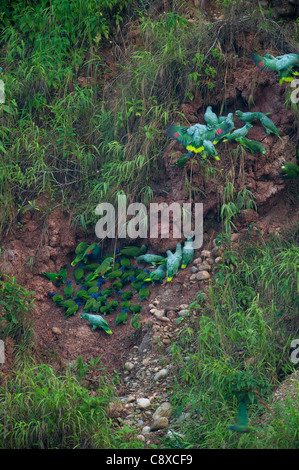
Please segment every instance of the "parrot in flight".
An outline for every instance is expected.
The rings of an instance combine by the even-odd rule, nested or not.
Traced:
[[[241,399],[239,404],[238,407],[236,420],[235,424],[229,426],[229,430],[234,431],[240,433],[246,433],[250,431],[248,424],[247,407],[248,397],[246,397]]]
[[[263,57],[257,54],[252,54],[251,58],[260,69],[264,70],[264,69],[273,71],[278,73],[280,80],[280,85],[285,81],[293,81],[292,71],[294,68],[299,66],[299,55],[290,53],[275,57],[271,54],[267,54]]]

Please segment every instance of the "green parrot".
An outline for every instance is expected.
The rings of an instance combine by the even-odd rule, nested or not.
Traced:
[[[79,307],[79,306],[80,305],[76,304],[74,305],[73,305],[68,308],[67,309],[65,313],[65,318],[67,318],[69,316],[73,315],[78,311]]]
[[[63,296],[59,294],[51,293],[49,293],[49,295],[52,299],[56,306],[57,305],[61,305],[63,301]]]
[[[174,167],[184,167],[190,159],[190,157],[193,155],[187,154],[182,154],[178,159],[176,163],[171,166]]]
[[[170,282],[177,273],[181,263],[182,257],[182,249],[181,244],[177,244],[176,250],[174,254],[169,250],[167,250],[167,260],[166,264],[167,272],[167,281]]]
[[[144,284],[144,281],[142,280],[137,282],[136,281],[132,281],[131,285],[138,293]]]
[[[83,313],[80,318],[88,320],[92,325],[92,331],[93,331],[97,328],[102,328],[106,333],[111,334],[112,334],[112,332],[108,324],[101,316],[102,315],[97,315],[93,314]]]
[[[153,285],[155,283],[153,282],[158,282],[162,283],[164,278],[165,278],[165,264],[161,264],[158,268],[150,273],[145,280],[147,282],[152,282]]]
[[[113,271],[106,275],[106,278],[109,279],[116,279],[121,277],[123,273],[124,272],[120,269],[118,270]]]
[[[130,306],[130,311],[134,314],[138,313],[139,312],[143,309],[143,307],[139,305],[132,305],[134,306]]]
[[[218,126],[218,118],[216,114],[212,111],[212,107],[210,106],[209,105],[206,109],[204,116],[204,118],[207,124],[208,129],[212,129]]]
[[[51,273],[41,272],[41,275],[45,277],[50,281],[53,283],[57,283],[57,282],[59,279],[59,277],[57,273]]]
[[[100,314],[101,312],[104,316],[105,315],[111,312],[113,310],[107,305],[103,306],[101,306],[100,309]]]
[[[247,123],[241,128],[237,129],[229,135],[228,135],[224,138],[224,142],[231,140],[237,140],[245,137],[251,128],[253,127],[252,124],[248,123]]]
[[[281,140],[278,130],[272,120],[268,117],[265,114],[261,113],[260,121],[265,129],[267,134],[268,135],[272,133],[273,133],[279,137]]]
[[[140,246],[142,247],[130,246],[124,247],[120,250],[119,255],[119,256],[124,255],[130,257],[136,257],[145,254],[147,250],[147,246],[145,245]]]
[[[189,151],[189,155],[191,156],[192,152],[199,153],[203,151],[202,137],[204,133],[208,130],[207,126],[199,124],[196,124],[190,127],[173,125],[169,126],[166,130],[166,134],[170,137],[178,141]]]
[[[251,57],[252,59],[258,67],[263,70],[265,69],[277,72],[280,78],[280,84],[286,81],[292,81],[293,79],[291,73],[294,67],[298,67],[299,63],[299,55],[291,53],[290,54],[286,54],[279,56],[274,57],[273,55],[267,54],[263,57],[257,54],[253,54]]]
[[[129,309],[131,304],[130,300],[124,300],[126,301],[122,301],[121,306],[122,309]]]
[[[76,294],[74,298],[75,299],[79,299],[88,300],[90,297],[91,296],[87,294],[86,290],[82,289],[80,289]]]
[[[67,309],[72,306],[77,305],[75,301],[71,299],[69,300],[67,300],[60,303],[60,307],[61,306]]]
[[[165,263],[165,259],[163,256],[151,254],[147,254],[139,256],[136,258],[138,263],[149,263],[154,265],[155,266],[157,264]]]
[[[86,303],[84,307],[84,311],[85,313],[91,311],[92,307],[96,301],[96,298],[92,296],[86,301]]]
[[[188,264],[193,260],[194,255],[194,251],[192,238],[188,238],[185,243],[182,252],[182,260],[181,269],[185,269]]]
[[[228,135],[233,128],[234,128],[233,113],[229,113],[225,120],[222,121],[216,129],[215,132],[215,137],[213,141],[214,146],[215,145],[221,140]]]
[[[87,293],[88,295],[97,294],[99,290],[99,286],[97,284],[95,285],[90,287],[87,291]]]
[[[250,150],[253,155],[255,152],[259,152],[263,154],[264,155],[266,154],[266,150],[259,141],[251,140],[245,137],[244,138],[238,139],[238,142]]]
[[[116,310],[119,304],[117,300],[111,300],[108,305],[108,307],[112,310]]]
[[[121,311],[117,316],[115,322],[115,324],[116,326],[120,324],[121,323],[125,324],[128,317],[128,309],[124,309],[126,310],[121,310]]]
[[[59,285],[65,282],[67,277],[67,269],[66,271],[67,264],[65,264],[60,270],[58,273],[59,281],[58,280],[57,285]]]
[[[146,300],[148,298],[149,294],[149,290],[144,284],[139,291],[140,301]]]
[[[259,112],[241,112],[240,110],[236,110],[235,113],[239,120],[240,120],[246,123],[251,123],[255,121],[260,119],[261,115],[261,113]]]
[[[281,167],[281,173],[280,177],[283,178],[288,179],[299,178],[299,166],[296,164],[289,162],[284,162],[282,166]]]
[[[66,298],[71,298],[73,294],[73,290],[74,291],[72,284],[71,286],[71,280],[67,280],[66,286],[65,286],[64,290],[64,294]]]
[[[111,288],[107,288],[102,290],[101,291],[100,295],[106,297],[110,296],[113,292],[113,289]]]
[[[85,265],[84,266],[84,270],[91,271],[95,271],[100,265],[100,263],[94,262],[96,263],[92,263]]]
[[[97,243],[93,243],[92,245],[87,245],[86,249],[83,251],[80,250],[80,253],[78,253],[75,259],[71,262],[71,266],[73,267],[79,262],[83,260],[84,263],[86,261],[88,256],[92,254],[94,249],[98,246]]]
[[[236,432],[241,433],[245,433],[250,432],[250,430],[248,426],[247,405],[248,400],[245,396],[245,398],[241,399],[239,404],[238,407],[237,415],[235,424],[229,426],[229,429]]]
[[[74,275],[76,282],[77,286],[79,284],[81,279],[83,279],[85,273],[83,268],[79,267],[75,269],[74,274]]]
[[[128,292],[123,292],[121,295],[122,300],[130,300],[133,296],[133,292],[131,291],[126,291]]]
[[[113,259],[112,257],[108,257],[103,260],[103,261],[99,266],[94,272],[90,280],[92,280],[99,276],[102,276],[102,278],[104,274],[111,269],[111,265],[113,261]]]
[[[84,252],[85,252],[88,247],[89,246],[87,242],[83,242],[79,243],[75,250],[75,253],[78,255]]]
[[[131,267],[131,263],[129,259],[123,256],[122,255],[120,262],[121,266],[123,266],[129,268]]]
[[[117,291],[121,290],[123,286],[122,282],[115,282],[111,284],[112,288],[116,291]]]
[[[216,160],[220,160],[220,159],[217,154],[217,152],[214,145],[211,141],[207,140],[204,140],[203,143],[204,151],[203,151],[205,155],[213,155]]]

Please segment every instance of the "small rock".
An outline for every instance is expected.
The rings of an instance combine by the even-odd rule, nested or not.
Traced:
[[[153,420],[155,420],[161,417],[165,417],[169,418],[171,416],[173,409],[170,403],[168,402],[164,402],[159,406],[153,415]]]
[[[222,261],[222,257],[216,257],[215,260],[215,264],[221,264],[223,260]]]
[[[202,263],[202,259],[203,258],[199,257],[193,260],[193,264],[197,265]]]
[[[143,365],[146,366],[150,363],[150,358],[145,358],[142,362]]]
[[[211,269],[211,265],[205,262],[203,264],[198,267],[198,271],[211,271],[212,267]]]
[[[142,427],[144,423],[142,419],[140,419],[138,420],[136,425],[138,425],[136,426],[141,428]]]
[[[202,250],[201,254],[202,258],[207,258],[211,257],[211,251],[207,250]]]
[[[157,318],[160,318],[164,316],[165,314],[165,310],[159,310],[155,308],[153,309],[151,309],[150,312],[152,314]]]
[[[60,329],[54,326],[52,329],[52,332],[57,335],[61,335],[62,333]]]
[[[168,344],[170,344],[171,340],[168,338],[164,338],[163,337],[162,342],[167,345]]]
[[[145,426],[144,428],[143,426],[142,433],[143,434],[149,434],[150,432],[150,426]]]
[[[202,271],[198,272],[195,276],[196,276],[196,280],[200,281],[202,280],[206,280],[210,278],[210,274],[206,271]]]
[[[185,310],[189,308],[189,305],[187,304],[181,304],[179,308],[181,310]]]
[[[171,322],[171,320],[167,317],[161,317],[160,320],[164,322]]]
[[[196,266],[192,266],[190,270],[192,274],[193,273],[195,273],[199,270],[198,269]]]
[[[154,421],[150,427],[150,431],[154,431],[160,429],[166,428],[168,425],[168,418],[163,416],[164,417],[159,417],[158,419],[154,420]]]
[[[164,377],[168,374],[168,370],[166,369],[161,369],[160,371],[155,374],[154,381],[158,381],[160,379]]]
[[[153,306],[157,306],[161,303],[157,300],[154,300],[152,303],[155,305]]]
[[[125,398],[126,403],[130,403],[134,401],[135,401],[135,395],[129,395],[126,397]]]
[[[145,438],[141,433],[139,436],[138,434],[136,438],[141,441],[144,442],[145,442]]]
[[[240,234],[238,233],[233,233],[231,236],[231,242],[234,242],[238,240],[240,236]]]
[[[126,362],[124,366],[124,367],[127,371],[131,371],[134,367],[134,364],[130,362]]]
[[[144,409],[148,408],[151,404],[150,400],[146,398],[138,398],[137,401],[137,406],[142,409]]]
[[[214,258],[212,257],[207,258],[205,259],[206,263],[210,264],[208,265],[213,265],[214,263]]]

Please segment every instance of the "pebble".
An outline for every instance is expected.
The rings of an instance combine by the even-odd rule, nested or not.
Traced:
[[[215,260],[215,264],[219,264],[222,263],[223,259],[222,261],[222,257],[216,257]]]
[[[198,271],[211,271],[212,267],[211,269],[211,265],[205,262],[206,263],[204,263],[198,267]]]
[[[161,369],[160,371],[156,373],[154,377],[154,381],[158,381],[161,378],[166,377],[167,373],[168,375],[168,370],[166,369]]]
[[[130,362],[126,362],[124,366],[124,367],[127,371],[131,371],[134,367],[134,364]]]
[[[201,271],[195,274],[191,275],[190,280],[193,281],[198,280],[196,281],[206,280],[210,278],[210,274],[206,271]]]
[[[153,415],[153,420],[155,420],[161,417],[165,417],[169,418],[171,416],[173,409],[170,403],[168,402],[164,402],[159,406]]]
[[[136,438],[141,441],[144,442],[145,442],[145,438],[141,433],[139,436],[138,434]]]
[[[207,258],[211,257],[211,251],[207,250],[202,250],[201,254],[202,258]]]
[[[196,266],[192,266],[190,271],[192,272],[190,273],[195,273],[199,270],[198,269]]]
[[[154,421],[150,427],[150,431],[152,431],[165,428],[167,427],[169,422],[168,423],[168,418],[163,416],[164,417],[160,417],[155,420]]]
[[[60,329],[54,326],[52,329],[52,332],[57,335],[61,335],[62,333]]]
[[[142,409],[144,409],[148,408],[151,404],[150,400],[146,398],[138,398],[137,401],[137,406]]]
[[[153,309],[151,309],[150,312],[152,314],[157,318],[159,319],[165,315],[165,310],[159,310],[155,308]]]
[[[150,426],[145,426],[144,428],[143,426],[142,433],[143,434],[149,434],[150,432]]]
[[[202,263],[202,259],[203,258],[199,257],[193,260],[193,264],[197,265]]]

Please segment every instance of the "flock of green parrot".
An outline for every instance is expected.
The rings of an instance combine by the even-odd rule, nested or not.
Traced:
[[[89,245],[85,242],[80,242],[75,251],[76,257],[71,263],[74,273],[76,284],[81,287],[76,291],[68,278],[67,265],[64,265],[58,273],[40,273],[58,287],[65,283],[63,294],[52,292],[48,294],[55,304],[65,309],[65,318],[76,313],[84,303],[83,312],[80,317],[90,322],[93,330],[101,327],[107,334],[112,334],[112,330],[100,313],[105,316],[121,307],[121,312],[116,316],[115,325],[125,324],[128,318],[128,313],[132,314],[131,325],[136,328],[139,323],[139,313],[143,308],[140,304],[134,305],[130,303],[134,296],[138,294],[140,302],[148,298],[149,294],[148,285],[153,285],[157,282],[162,283],[165,277],[169,283],[180,269],[185,269],[194,257],[193,239],[188,237],[183,246],[178,243],[174,252],[168,250],[164,256],[147,253],[146,244],[140,247],[130,246],[115,250],[113,254],[106,256],[102,256],[101,249],[97,243]],[[212,106],[207,106],[204,116],[206,125],[196,124],[189,127],[172,125],[166,130],[167,135],[179,142],[188,150],[188,154],[182,155],[174,166],[184,167],[193,153],[200,155],[204,159],[210,155],[219,160],[215,146],[221,141],[236,141],[248,149],[253,154],[258,151],[265,156],[266,151],[260,142],[248,139],[246,135],[253,126],[252,123],[259,120],[265,129],[267,135],[272,133],[281,138],[277,129],[272,120],[265,114],[261,112],[242,112],[238,110],[235,113],[238,119],[244,123],[243,127],[235,129],[232,112],[226,116],[217,116],[212,110]],[[267,54],[263,57],[255,54],[251,57],[260,69],[266,69],[278,72],[280,79],[280,83],[293,80],[299,73],[293,70],[299,63],[299,56],[295,54],[288,54],[276,57]],[[228,428],[239,433],[248,432],[247,399],[243,398],[239,401],[236,423]],[[286,161],[281,168],[281,178],[299,178],[299,166]],[[138,264],[151,264],[153,270],[139,268]],[[129,284],[133,290],[123,291],[124,286]],[[102,288],[107,281],[110,281],[110,287]],[[109,300],[110,296],[117,297]]]
[[[80,242],[75,251],[76,257],[71,263],[71,267],[74,268],[74,276],[76,283],[80,287],[76,292],[68,276],[67,265],[64,265],[58,273],[52,273],[40,272],[45,277],[57,287],[65,284],[63,293],[52,292],[48,294],[56,305],[65,309],[65,318],[71,315],[75,315],[80,308],[84,304],[83,312],[80,318],[88,320],[92,325],[92,329],[101,328],[108,334],[112,334],[111,328],[101,314],[105,316],[121,307],[120,313],[116,316],[115,325],[125,324],[128,318],[128,313],[132,314],[131,324],[135,328],[139,323],[139,312],[144,308],[140,305],[134,305],[130,303],[133,296],[138,295],[140,302],[147,299],[149,295],[149,285],[153,285],[157,282],[162,283],[165,277],[169,283],[178,272],[179,268],[184,269],[192,261],[194,254],[192,238],[188,238],[185,242],[183,247],[179,242],[174,253],[168,250],[164,256],[147,253],[146,244],[140,247],[130,246],[116,249],[114,255],[102,256],[101,249],[97,243],[89,244],[85,242]],[[137,264],[149,264],[153,267],[152,271],[139,268]],[[126,291],[122,289],[129,284],[133,290]],[[110,282],[110,287],[102,288],[106,282]],[[112,296],[117,298],[108,299]]]
[[[233,113],[230,113],[226,116],[218,116],[212,111],[212,107],[208,106],[204,114],[205,125],[199,123],[188,127],[186,126],[170,125],[166,130],[167,135],[181,143],[189,153],[181,155],[173,167],[184,167],[192,156],[196,154],[204,159],[208,156],[213,156],[216,160],[220,160],[215,146],[218,142],[235,141],[247,148],[253,154],[259,151],[262,155],[266,155],[266,150],[260,142],[246,138],[248,131],[253,127],[252,123],[259,120],[268,135],[272,133],[281,138],[279,134],[278,130],[273,122],[267,115],[262,112],[243,112],[238,109],[235,113],[236,117],[241,121],[245,123],[243,127],[235,129],[233,117]],[[280,79],[280,83],[287,81],[292,81],[299,72],[294,71],[294,67],[299,67],[299,55],[293,54],[287,54],[275,57],[269,54],[267,54],[263,57],[253,53],[252,58],[256,64],[261,69],[266,69],[278,72]],[[281,177],[286,178],[298,178],[299,174],[299,169],[298,165],[286,161],[281,168]]]

